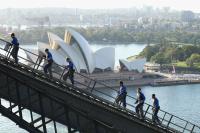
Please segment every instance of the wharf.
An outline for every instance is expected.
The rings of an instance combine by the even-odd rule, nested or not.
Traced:
[[[123,81],[126,86],[135,86],[139,87],[140,86],[155,86],[153,87],[160,86],[169,86],[174,85],[193,84],[199,84],[200,82],[200,80],[186,78],[182,78],[166,77],[155,74],[145,73],[126,72],[120,72],[116,73],[112,72],[106,72],[102,73],[98,73],[87,75],[88,76],[93,79],[99,82],[101,82],[107,85],[108,86],[115,88],[119,87],[119,82],[122,81]],[[95,86],[102,89],[102,85],[99,84]],[[87,82],[86,80],[85,82]]]
[[[181,80],[167,79],[160,79],[156,80],[153,80],[155,81],[150,84],[152,86],[163,86],[178,85],[188,84],[191,83],[187,80]]]

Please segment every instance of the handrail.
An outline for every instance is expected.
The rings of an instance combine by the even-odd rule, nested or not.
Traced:
[[[102,98],[106,101],[114,102],[115,98],[115,96],[109,95],[109,94],[102,91],[100,90],[102,89],[98,89],[99,87],[106,88],[111,91],[115,92],[115,95],[117,95],[117,90],[107,85],[106,84],[91,78],[83,74],[75,72],[75,76],[76,80],[75,81],[75,85],[80,88],[87,90],[90,93],[97,96]],[[165,127],[167,129],[174,129],[184,133],[185,131],[196,132],[197,129],[199,133],[200,131],[200,127],[188,121],[169,113],[163,110],[161,110],[160,109],[159,114],[163,114],[163,116],[158,116],[161,120],[162,125],[161,126]],[[38,63],[39,58],[46,60],[45,58],[32,52],[20,47],[18,48],[30,54],[37,57],[36,62],[36,63],[31,60],[27,59],[23,57],[19,56],[17,57],[19,58],[33,64],[34,65],[33,70],[34,71],[39,71],[38,68],[41,67],[42,69],[43,65],[39,64]],[[65,67],[62,66],[55,63],[53,64],[62,70],[59,74],[59,72],[52,71],[52,74],[55,76],[54,79],[59,80],[61,80],[63,75],[65,71]],[[151,119],[152,113],[149,108],[153,108],[151,104],[145,103],[144,106],[145,108],[146,106],[146,110],[144,110],[146,119]],[[10,59],[11,52],[11,48],[7,51],[0,47],[0,50],[5,50],[3,51],[7,53],[5,56],[7,59]],[[127,109],[124,109],[128,111],[135,109],[135,106],[127,102]],[[11,43],[5,40],[0,38],[0,42],[9,43],[11,46],[12,44]],[[127,98],[130,98],[131,100],[135,100],[137,99],[129,95],[127,95]],[[27,64],[20,62],[19,61],[20,64],[27,65]],[[172,121],[175,119],[177,119],[177,121]],[[189,125],[191,125],[190,127],[186,127]],[[168,119],[165,117],[168,116]],[[180,130],[176,129],[179,128],[180,128]],[[102,95],[98,95],[98,93],[100,94]],[[132,109],[128,108],[131,107]],[[85,81],[89,80],[88,81],[88,82]],[[106,96],[107,98],[107,99],[105,98]],[[130,112],[133,113],[135,112]],[[186,126],[181,126],[184,125]],[[91,85],[92,83],[92,87]]]

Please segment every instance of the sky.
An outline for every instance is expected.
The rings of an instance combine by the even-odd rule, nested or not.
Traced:
[[[40,7],[38,8],[47,7],[57,7],[76,8],[92,9],[107,8],[121,8],[140,7],[138,8],[145,6],[154,6],[159,8],[164,7],[171,7],[172,9],[183,10],[191,10],[196,12],[200,12],[200,0],[3,0],[0,5],[0,8],[31,8]]]

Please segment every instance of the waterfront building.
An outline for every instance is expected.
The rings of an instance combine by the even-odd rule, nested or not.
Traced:
[[[159,72],[160,70],[160,64],[147,62],[147,63],[144,64],[144,68],[145,72]]]
[[[115,51],[114,47],[105,47],[100,49],[95,52],[93,52],[89,43],[88,42],[81,34],[70,28],[67,28],[64,35],[64,39],[61,38],[55,34],[50,32],[46,33],[48,34],[49,43],[37,42],[37,45],[38,49],[37,53],[42,56],[45,54],[44,52],[47,47],[52,54],[54,59],[54,63],[61,65],[61,66],[65,66],[66,61],[65,61],[67,57],[70,58],[74,65],[77,72],[92,73],[102,72],[109,71],[114,71],[115,65]],[[138,58],[131,60],[121,59],[119,60],[120,64],[120,70],[125,70],[129,71],[138,70],[136,71],[141,72],[143,71],[143,67],[146,62],[146,58]],[[28,58],[35,62],[37,59],[33,57],[29,56],[29,53],[26,53]]]
[[[70,28],[67,28],[65,32],[64,39],[62,39],[58,36],[50,32],[48,32],[49,44],[46,44],[41,42],[37,42],[38,50],[40,54],[44,54],[44,48],[48,48],[54,57],[54,62],[60,65],[65,65],[65,61],[66,57],[69,57],[72,61],[73,62],[77,72],[83,72],[92,73],[98,71],[105,71],[109,70],[112,71],[114,70],[115,58],[115,49],[112,47],[107,47],[100,49],[95,52],[93,52],[88,42],[84,37],[74,30]]]
[[[146,62],[146,58],[136,58],[130,61],[130,60],[121,59],[119,60],[120,68],[121,71],[126,70],[131,71],[135,70],[139,72],[142,72],[143,70],[144,65]]]

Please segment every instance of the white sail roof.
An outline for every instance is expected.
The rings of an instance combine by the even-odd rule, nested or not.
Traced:
[[[107,47],[100,49],[94,53],[95,61],[95,68],[103,69],[110,68],[113,70],[114,70],[115,60],[115,49],[112,47]]]
[[[48,32],[49,41],[50,39],[51,41],[51,46],[53,46],[52,49],[55,48],[58,53],[64,57],[64,58],[69,57],[74,64],[78,72],[80,72],[81,69],[86,70],[87,70],[86,63],[84,61],[83,57],[80,52],[81,51],[79,51],[75,48],[70,45],[65,43],[63,39],[62,39],[56,35],[52,33]],[[67,63],[62,63],[62,65],[64,65]]]
[[[53,56],[54,62],[61,65],[65,65],[66,61],[66,57],[72,58],[71,59],[75,66],[77,71],[79,72],[82,70],[87,70],[85,71],[91,73],[93,72],[95,68],[101,69],[103,70],[109,68],[112,70],[114,69],[115,59],[115,49],[111,47],[107,47],[99,50],[94,53],[91,48],[89,44],[82,35],[81,35],[77,32],[69,28],[65,31],[65,35],[64,40],[62,39],[58,36],[50,32],[48,32],[49,42],[51,44],[47,44],[39,42],[38,43],[38,48],[40,51],[44,51],[47,47],[49,49]]]
[[[82,35],[75,31],[70,28],[69,28],[64,32],[66,32],[65,35],[70,34],[70,36],[67,36],[74,39],[72,43],[69,45],[77,45],[77,49],[79,49],[83,57],[87,67],[90,73],[92,73],[95,67],[94,57],[93,56],[93,52],[90,47],[88,43],[84,37]],[[70,39],[66,39],[66,37],[64,40],[68,40]],[[64,42],[68,43],[66,41]],[[72,40],[71,38],[70,40]]]
[[[143,70],[144,65],[146,62],[146,58],[141,58],[137,59],[132,60],[134,61],[130,61],[123,59],[121,59],[119,60],[120,64],[121,66],[121,64],[125,66],[129,71],[134,70],[138,70],[140,72],[144,71]]]

